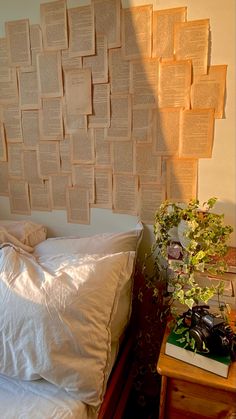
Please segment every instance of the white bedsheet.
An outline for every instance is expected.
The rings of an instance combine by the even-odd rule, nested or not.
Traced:
[[[95,419],[96,415],[92,409],[84,403],[74,399],[65,391],[60,389],[44,380],[39,380],[28,382],[10,378],[0,375],[0,418],[3,419]]]

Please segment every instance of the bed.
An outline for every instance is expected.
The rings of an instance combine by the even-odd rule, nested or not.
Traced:
[[[134,230],[118,233],[106,233],[88,237],[72,237],[46,238],[46,227],[27,221],[14,222],[6,220],[0,220],[0,368],[0,417],[4,419],[68,419],[95,419],[118,418],[122,416],[132,380],[129,370],[131,363],[133,336],[129,321],[131,312],[132,288],[137,251],[142,235],[142,225],[138,224]]]

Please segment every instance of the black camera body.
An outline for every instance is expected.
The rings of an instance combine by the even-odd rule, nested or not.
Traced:
[[[209,312],[209,306],[195,306],[183,314],[183,324],[189,328],[189,333],[192,338],[194,338],[197,351],[202,352],[206,352],[206,348],[210,353],[221,356],[230,355],[233,361],[236,359],[236,335],[228,324],[224,320],[221,316],[215,315]]]

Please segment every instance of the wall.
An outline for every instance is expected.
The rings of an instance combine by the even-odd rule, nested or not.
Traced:
[[[235,166],[236,158],[235,123],[234,119],[235,113],[235,13],[236,5],[235,0],[155,0],[151,1],[141,0],[123,0],[123,7],[152,3],[155,9],[163,9],[182,6],[187,6],[188,10],[187,16],[188,20],[209,18],[211,30],[211,64],[228,64],[225,115],[225,119],[215,119],[215,129],[213,155],[211,159],[200,159],[199,166],[199,175],[198,196],[201,202],[212,196],[217,196],[219,200],[216,207],[216,212],[225,213],[225,221],[236,227],[236,187],[235,183],[236,171]],[[138,219],[132,216],[113,214],[110,210],[92,209],[91,216],[91,224],[87,226],[67,224],[65,211],[54,211],[50,213],[32,212],[32,217],[10,215],[9,203],[7,198],[0,197],[0,218],[8,218],[15,219],[30,218],[48,226],[50,235],[74,234],[78,232],[83,235],[104,231],[116,231],[134,226]],[[48,2],[45,0],[0,0],[0,36],[4,36],[4,21],[25,18],[29,18],[31,23],[40,23],[39,4]],[[87,3],[86,1],[68,0],[68,8]],[[149,241],[152,227],[145,229],[145,239]],[[231,237],[231,244],[236,245],[236,231]]]

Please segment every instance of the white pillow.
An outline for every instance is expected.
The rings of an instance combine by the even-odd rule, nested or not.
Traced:
[[[0,220],[0,227],[4,227],[7,232],[18,240],[24,245],[32,247],[36,246],[39,242],[45,241],[47,232],[46,227],[40,224],[35,223],[30,221],[23,220],[23,221]]]
[[[101,403],[107,380],[107,374],[111,348],[110,327],[116,295],[124,277],[130,277],[134,262],[134,252],[130,252],[101,256],[95,255],[80,257],[72,255],[52,274],[37,263],[33,256],[9,246],[2,249],[0,253],[0,313],[1,323],[0,346],[0,372],[5,375],[26,380],[33,380],[41,377],[73,394],[80,400],[92,405],[97,406]],[[15,270],[9,271],[9,265]]]

